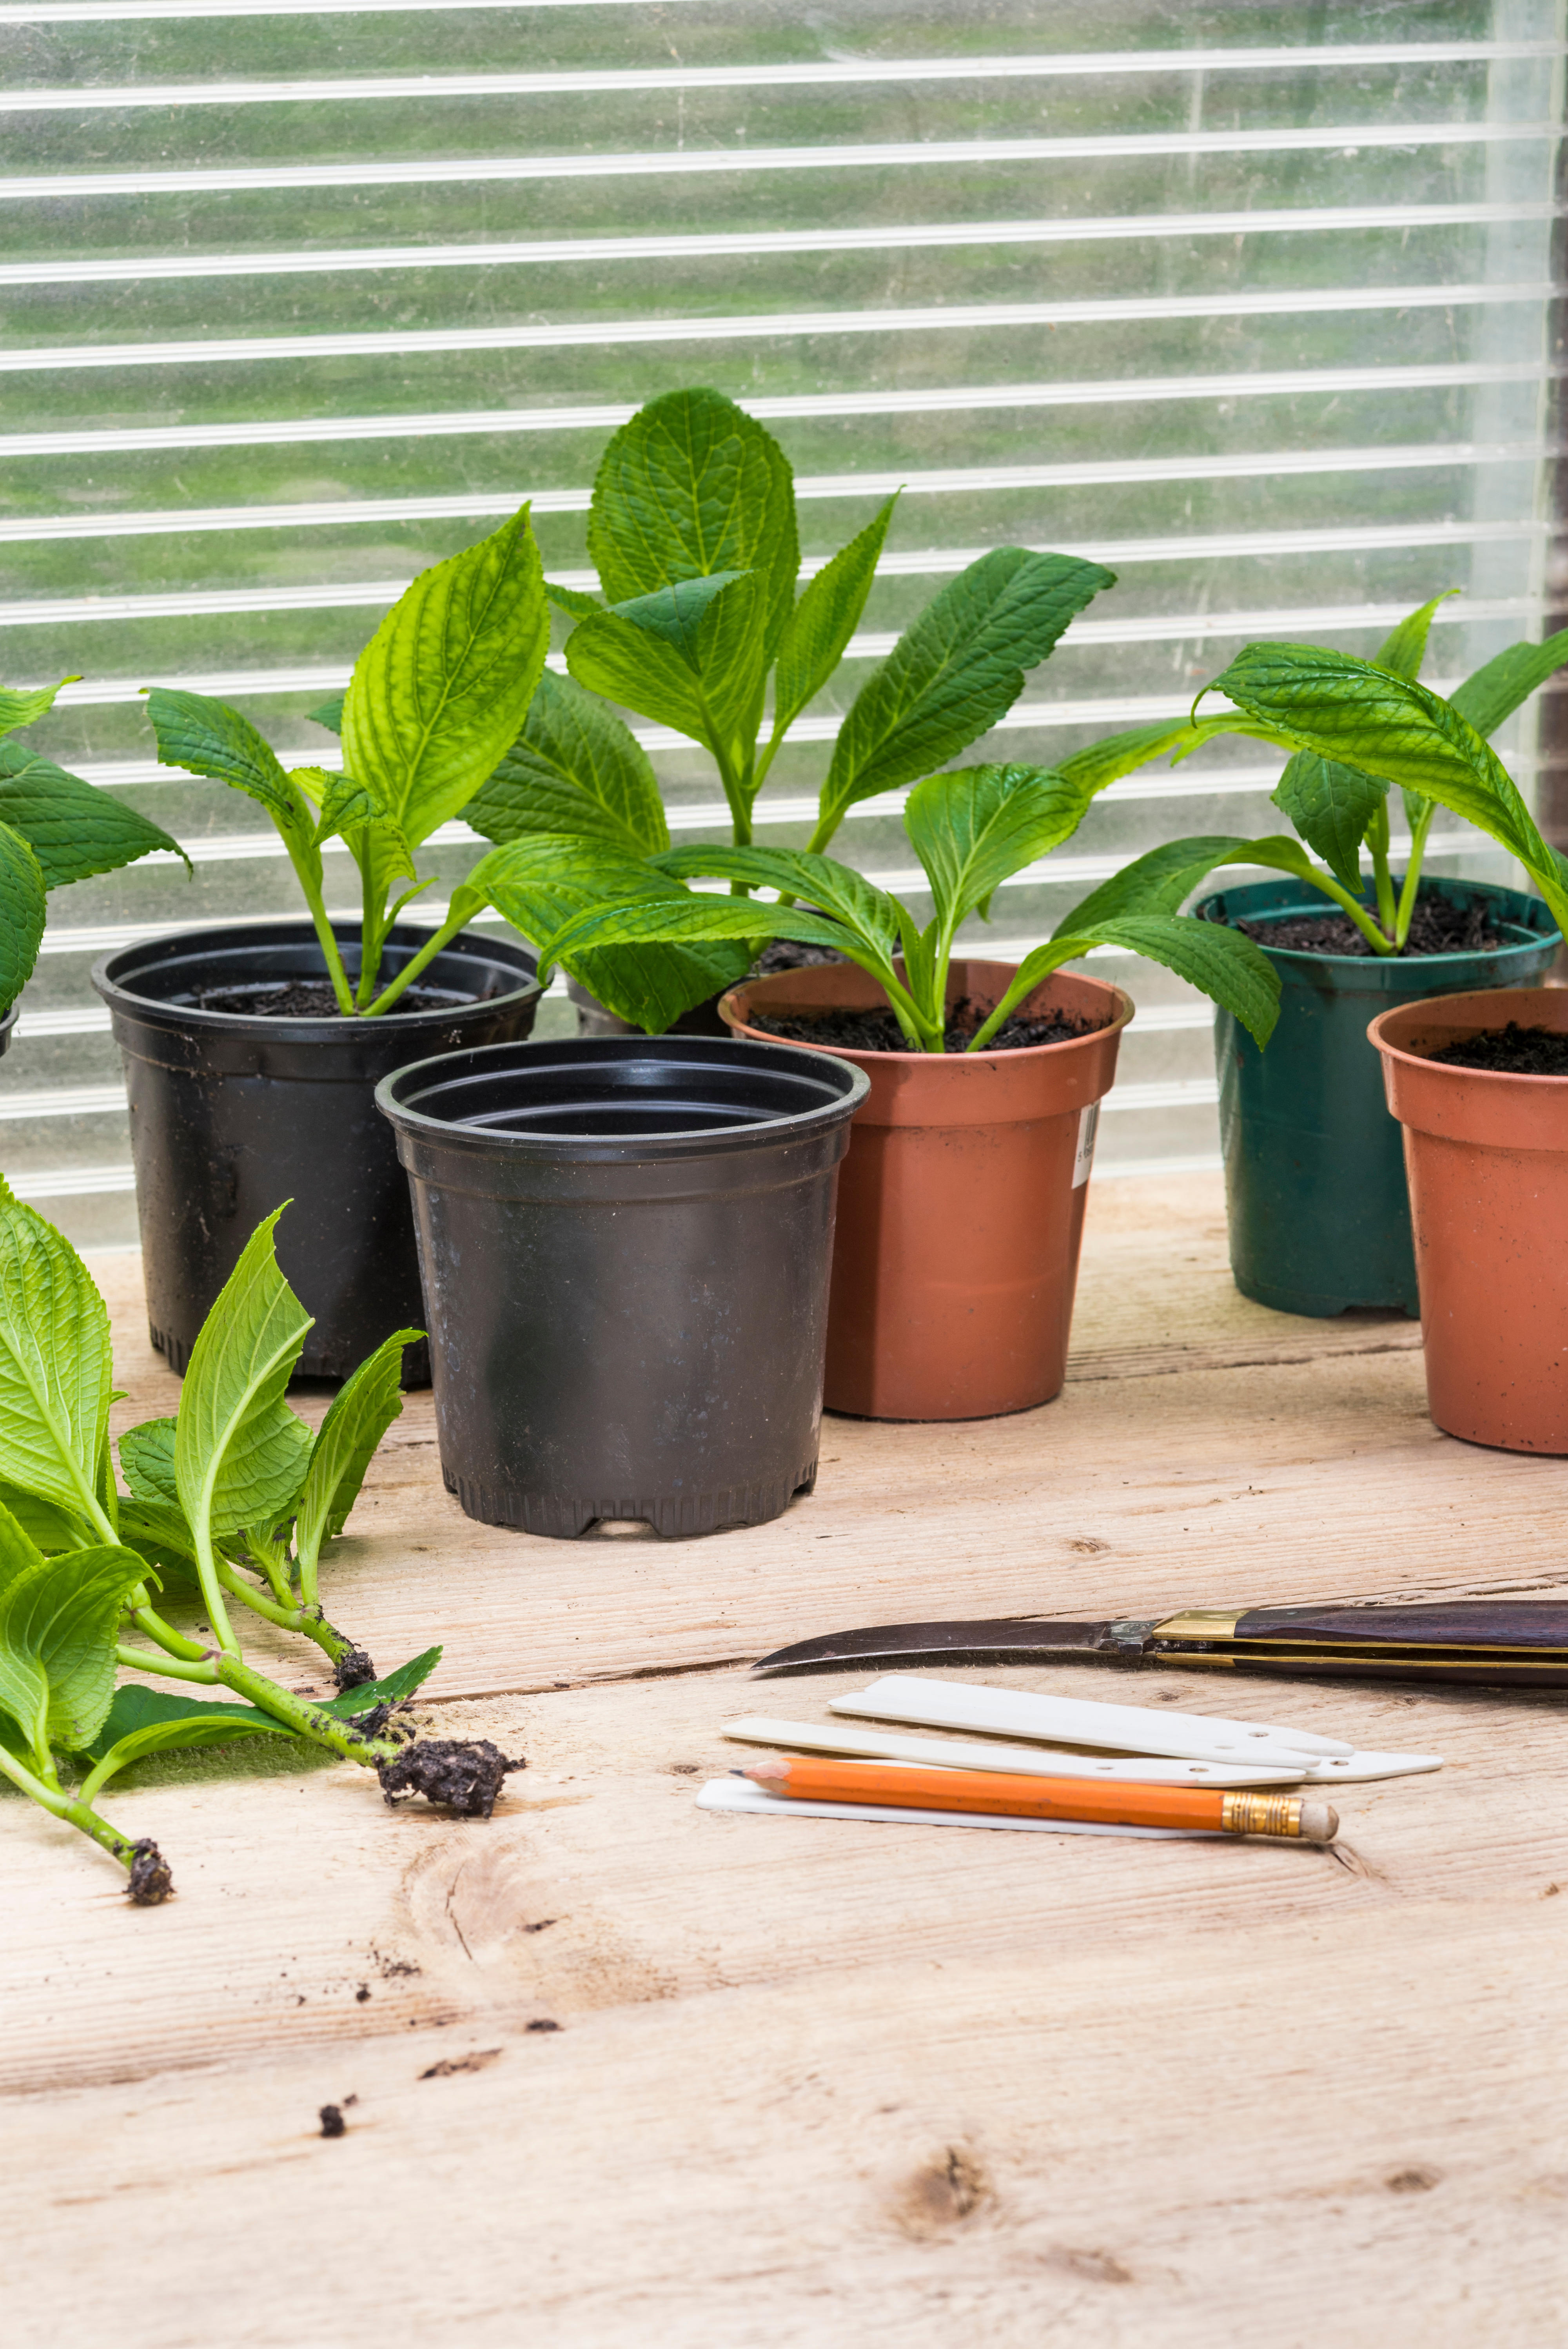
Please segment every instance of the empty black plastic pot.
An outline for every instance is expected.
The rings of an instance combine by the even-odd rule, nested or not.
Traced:
[[[280,1018],[200,1008],[201,993],[262,991],[284,979],[325,978],[325,957],[309,920],[225,925],[139,943],[97,964],[92,982],[108,1005],[126,1071],[150,1339],[181,1373],[201,1326],[256,1224],[286,1198],[294,1203],[277,1228],[280,1267],[315,1318],[299,1373],[341,1379],[397,1327],[422,1325],[419,1276],[407,1192],[392,1138],[376,1108],[375,1087],[388,1072],[431,1051],[470,1041],[487,1044],[528,1033],[539,996],[534,955],[520,945],[463,933],[436,957],[415,984],[441,997],[438,1005],[367,1019],[345,1016]],[[399,924],[384,948],[382,972],[389,979],[428,939],[429,932]],[[404,1354],[404,1384],[428,1384],[428,1348],[418,1345]],[[351,977],[357,971],[358,925],[334,925]]]
[[[666,1537],[772,1519],[816,1476],[837,1169],[868,1080],[846,1061],[794,1048],[670,1036],[588,1039],[462,1051],[403,1069],[377,1088],[413,1188],[443,1473],[469,1516],[569,1538],[600,1519],[644,1519]]]
[[[20,1005],[15,1002],[0,1020],[0,1057],[7,1050],[14,1036]]]

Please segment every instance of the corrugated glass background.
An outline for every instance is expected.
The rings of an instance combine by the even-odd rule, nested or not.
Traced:
[[[84,673],[35,740],[58,761],[130,796],[191,847],[197,875],[151,862],[61,895],[0,1086],[0,1164],[83,1241],[134,1236],[119,1071],[86,971],[105,947],[161,926],[292,907],[289,869],[248,801],[157,768],[138,688],[174,681],[232,698],[290,755],[330,762],[331,740],[305,719],[408,577],[530,497],[552,572],[583,577],[587,485],[607,430],[645,397],[686,382],[715,383],[770,422],[797,467],[807,556],[830,554],[899,482],[907,490],[841,692],[797,730],[761,802],[767,839],[800,843],[841,700],[940,580],[997,542],[1084,551],[1121,575],[1027,687],[992,750],[1046,762],[1097,732],[1180,709],[1247,636],[1274,635],[1371,651],[1400,612],[1449,585],[1431,669],[1441,684],[1542,622],[1552,223],[1563,50],[1561,0],[1193,5],[1183,0],[556,0],[531,6],[67,1],[0,10],[3,675],[19,684]],[[994,941],[1033,943],[1093,877],[1177,831],[1268,829],[1272,763],[1240,746],[1113,787],[1069,845],[996,900]],[[1100,1167],[1201,1164],[1216,1154],[1208,1009],[1162,972],[1107,957],[1140,1003],[1100,1146]],[[648,732],[679,826],[723,833],[717,787],[691,746]],[[842,853],[890,879],[909,863],[893,810],[869,802],[839,836]],[[1450,823],[1433,867],[1502,877],[1502,859]],[[435,846],[449,880],[476,853],[457,824]],[[1528,788],[1533,737],[1524,719],[1503,742]]]

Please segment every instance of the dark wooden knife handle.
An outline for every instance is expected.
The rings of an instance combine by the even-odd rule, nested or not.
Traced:
[[[1480,1601],[1455,1600],[1408,1605],[1254,1609],[1238,1618],[1232,1637],[1236,1643],[1261,1641],[1378,1650],[1463,1648],[1470,1651],[1560,1651],[1568,1658],[1568,1602],[1505,1600]]]

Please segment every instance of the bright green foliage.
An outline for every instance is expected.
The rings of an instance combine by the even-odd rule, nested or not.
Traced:
[[[132,1491],[116,1493],[108,1439],[110,1370],[107,1313],[85,1267],[67,1242],[0,1184],[0,1776],[98,1844],[128,1869],[132,1899],[155,1904],[170,1888],[155,1847],[133,1844],[92,1808],[100,1789],[129,1764],[150,1753],[263,1733],[299,1736],[367,1766],[390,1764],[402,1749],[366,1716],[412,1693],[440,1657],[434,1647],[382,1680],[366,1679],[325,1704],[310,1703],[246,1663],[224,1604],[232,1596],[280,1630],[307,1636],[353,1679],[370,1669],[357,1650],[326,1621],[314,1594],[322,1549],[342,1528],[377,1444],[401,1407],[397,1380],[404,1345],[420,1333],[396,1332],[343,1389],[315,1437],[282,1400],[310,1321],[276,1267],[273,1216],[257,1230],[197,1339],[176,1418],[150,1421],[121,1437],[120,1458]],[[168,1580],[201,1607],[197,1639],[167,1621],[154,1601]],[[114,1687],[119,1664],[186,1683],[178,1698]],[[62,1785],[59,1756],[93,1764],[77,1793]],[[304,1520],[309,1552],[289,1555],[296,1508]],[[192,1701],[191,1682],[227,1692]]]
[[[35,968],[46,917],[46,892],[128,864],[158,849],[183,855],[176,842],[116,797],[10,741],[0,739],[0,1014],[8,1009]],[[0,738],[46,715],[61,688],[56,686],[26,691],[0,688]]]
[[[354,1372],[335,1399],[310,1448],[305,1477],[298,1498],[295,1535],[302,1590],[308,1602],[315,1599],[317,1568],[323,1541],[341,1534],[377,1445],[402,1411],[401,1376],[403,1350],[423,1334],[407,1328],[393,1334]]]
[[[264,1532],[295,1502],[304,1475],[310,1433],[283,1400],[312,1322],[277,1267],[273,1234],[281,1208],[258,1226],[198,1336],[183,1383],[176,1425],[174,1464],[179,1501],[194,1537],[198,1566],[211,1568],[215,1538],[240,1528]]]
[[[1221,865],[1264,865],[1288,874],[1337,903],[1377,954],[1398,954],[1408,940],[1430,824],[1439,805],[1478,826],[1521,862],[1563,927],[1568,930],[1568,864],[1543,841],[1514,784],[1484,739],[1568,658],[1568,630],[1538,646],[1521,643],[1487,663],[1446,699],[1419,684],[1418,674],[1441,595],[1406,616],[1370,662],[1324,647],[1260,643],[1245,647],[1210,688],[1226,693],[1237,714],[1191,720],[1167,730],[1144,730],[1151,757],[1167,749],[1178,759],[1222,734],[1239,733],[1292,752],[1273,798],[1307,846],[1284,834],[1253,841],[1225,835],[1178,839],[1137,860],[1084,900],[1060,926],[1150,911],[1172,912]],[[1390,870],[1389,789],[1401,789],[1412,843],[1398,891]],[[1140,761],[1138,738],[1130,734],[1078,757],[1123,771]],[[1372,863],[1370,905],[1360,867],[1364,848]]]
[[[63,1235],[15,1196],[0,1177],[0,1478],[113,1538],[116,1529],[96,1499],[98,1468],[106,1445],[112,1375],[108,1314],[88,1270]]]
[[[285,771],[263,737],[238,711],[201,696],[156,688],[148,701],[162,762],[225,782],[258,800],[280,831],[310,912],[342,1012],[385,1013],[462,925],[449,918],[388,986],[377,991],[387,936],[404,907],[430,883],[418,879],[414,854],[434,831],[463,811],[516,738],[542,675],[548,644],[549,615],[538,554],[525,508],[491,536],[420,574],[385,617],[356,663],[348,689],[315,713],[321,723],[342,730],[346,772],[339,777],[314,766]],[[352,987],[325,905],[322,846],[341,837],[360,871],[362,908],[359,981]]]
[[[521,735],[465,812],[470,826],[499,845],[530,833],[580,838],[634,858],[658,853],[670,843],[657,779],[646,754],[626,726],[595,697],[570,679],[543,673]]]
[[[679,879],[718,878],[745,888],[771,887],[811,907],[696,894],[631,898],[607,894],[544,942],[541,963],[608,944],[778,936],[831,946],[876,978],[913,1048],[943,1050],[948,972],[957,928],[997,887],[1068,836],[1080,819],[1094,788],[1048,770],[986,766],[931,778],[910,795],[905,829],[930,883],[936,913],[923,930],[903,904],[840,862],[812,852],[684,846],[655,860],[664,873]],[[1280,985],[1265,956],[1239,932],[1141,907],[1129,917],[1075,926],[1026,957],[1004,998],[967,1047],[982,1050],[1018,1001],[1053,971],[1099,944],[1115,944],[1171,967],[1229,1009],[1264,1043],[1274,1022]]]

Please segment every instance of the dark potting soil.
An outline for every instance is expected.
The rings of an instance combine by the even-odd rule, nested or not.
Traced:
[[[330,982],[325,979],[289,980],[231,987],[193,988],[189,999],[195,1008],[207,1011],[257,1017],[312,1018],[344,1017]],[[416,986],[408,988],[394,1008],[397,1011],[440,1013],[471,1000],[448,990]]]
[[[752,966],[748,977],[760,977],[781,971],[842,964],[848,958],[832,948],[805,942],[779,939],[767,947]]]
[[[1522,1027],[1511,1019],[1503,1028],[1480,1031],[1423,1056],[1437,1062],[1489,1071],[1568,1078],[1568,1034],[1539,1026]]]
[[[490,1818],[507,1774],[525,1767],[523,1759],[508,1759],[488,1739],[467,1743],[435,1738],[409,1744],[394,1761],[378,1764],[377,1774],[388,1806],[406,1795],[421,1795],[461,1816]]]
[[[839,1009],[810,1014],[801,1013],[771,1017],[754,1011],[748,1023],[781,1040],[855,1050],[907,1052],[911,1048],[891,1009]],[[1031,1018],[1014,1012],[986,1045],[985,1050],[1018,1050],[1068,1040],[1093,1032],[1104,1023],[1064,1014]],[[950,1052],[962,1052],[989,1013],[987,1008],[966,997],[958,999],[951,1009],[944,1031],[944,1049]]]
[[[1461,906],[1443,897],[1418,897],[1401,959],[1459,952],[1488,952],[1501,949],[1509,942],[1494,925],[1490,910],[1482,901]],[[1233,926],[1262,945],[1293,951],[1370,957],[1374,949],[1345,912],[1336,910],[1278,920],[1237,920]]]
[[[129,1894],[133,1905],[161,1905],[173,1889],[171,1873],[154,1841],[143,1837],[132,1847],[132,1862],[129,1874]]]

